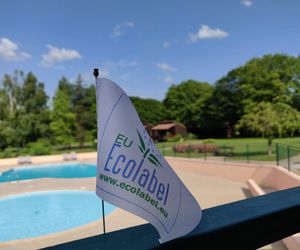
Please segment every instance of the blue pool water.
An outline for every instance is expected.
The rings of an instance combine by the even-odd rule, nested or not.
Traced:
[[[87,191],[49,191],[45,192],[37,192],[20,195],[12,196],[6,198],[0,199],[0,242],[18,239],[21,239],[40,236],[46,234],[58,232],[80,226],[101,219],[102,215],[101,204],[101,200],[96,196],[95,192]],[[105,202],[105,215],[110,214],[115,208],[115,207]]]
[[[5,172],[0,173],[0,182],[4,182],[11,181],[31,179],[40,178],[73,178],[96,177],[96,165],[94,164],[70,163],[66,164],[52,164],[41,166],[27,166],[18,168],[14,168]]]

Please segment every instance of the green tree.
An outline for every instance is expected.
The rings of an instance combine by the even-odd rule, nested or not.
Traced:
[[[294,93],[292,99],[292,106],[299,111],[300,111],[300,89],[299,92]]]
[[[186,125],[189,131],[198,135],[203,132],[203,131],[206,126],[206,120],[204,119],[206,107],[207,102],[211,96],[213,91],[213,87],[207,83],[203,82],[198,82],[193,80],[189,80],[183,82],[178,85],[173,85],[169,88],[163,101],[163,103],[167,111],[167,118],[176,120]]]
[[[53,103],[52,121],[50,125],[53,134],[54,142],[57,143],[64,145],[65,147],[70,146],[70,145],[73,140],[73,132],[75,125],[75,117],[74,113],[71,112],[71,103],[70,96],[62,90],[58,89],[56,92]]]
[[[83,81],[80,75],[79,75],[76,80],[73,90],[72,101],[73,108],[72,109],[75,115],[75,122],[76,120],[75,127],[76,125],[75,135],[78,142],[81,147],[84,146],[87,136],[89,131],[95,130],[96,124],[96,109],[95,102],[96,104],[95,89],[93,86],[88,88],[83,86]]]
[[[7,121],[0,120],[0,149],[3,150],[8,146],[12,145],[14,139],[14,135],[15,131],[12,129]]]
[[[15,71],[14,76],[5,75],[3,82],[3,87],[0,91],[0,103],[2,104],[0,110],[0,120],[5,121],[1,123],[6,125],[6,127],[10,129],[4,131],[10,131],[9,135],[14,137],[8,140],[12,146],[25,146],[28,142],[35,141],[41,137],[47,137],[49,134],[49,130],[48,126],[50,117],[49,114],[49,110],[47,106],[47,102],[48,98],[44,90],[44,84],[39,82],[37,78],[30,71],[25,77],[22,71]]]
[[[9,111],[10,106],[8,105],[9,101],[9,99],[4,90],[2,89],[0,89],[0,121],[7,120],[9,118],[10,114],[10,109]]]
[[[250,110],[247,114],[243,115],[235,127],[238,130],[244,129],[263,137],[268,138],[269,152],[271,154],[272,139],[277,136],[281,137],[284,136],[293,136],[295,132],[300,130],[300,113],[294,109],[290,106],[284,103],[279,103],[261,102]]]
[[[130,97],[130,98],[138,113],[140,118],[143,123],[155,124],[165,119],[165,110],[163,105],[160,101],[153,99],[145,99],[138,97],[132,96],[134,97]]]
[[[260,102],[280,102],[288,104],[295,108],[299,108],[299,103],[297,97],[300,91],[300,58],[279,54],[273,55],[266,55],[261,58],[255,58],[246,63],[246,64],[231,71],[224,77],[217,81],[209,106],[210,114],[209,118],[215,126],[214,131],[223,130],[228,126],[233,127],[236,122],[245,114]]]
[[[72,97],[74,92],[74,85],[71,84],[66,77],[62,77],[59,81],[58,85],[58,89],[64,91],[68,96]]]
[[[90,86],[86,88],[87,96],[86,95],[87,109],[88,113],[87,120],[89,121],[86,127],[88,129],[87,138],[94,141],[97,137],[97,121],[96,102],[96,90],[94,85],[90,85]]]
[[[36,141],[40,138],[45,138],[49,136],[49,132],[50,112],[47,105],[48,97],[45,92],[44,84],[38,81],[34,74],[30,72],[27,75],[21,88],[21,106],[18,111],[18,116],[20,123],[20,129],[24,135],[26,143]]]
[[[21,92],[20,81],[24,81],[24,75],[22,71],[15,71],[13,76],[9,75],[5,75],[3,82],[3,87],[0,92],[0,109],[1,115],[0,119],[1,123],[1,136],[0,134],[1,140],[1,148],[4,149],[8,146],[15,146],[15,145],[19,146],[21,144],[17,142],[21,141],[17,133],[17,127],[18,123],[16,122],[18,110],[21,106]]]

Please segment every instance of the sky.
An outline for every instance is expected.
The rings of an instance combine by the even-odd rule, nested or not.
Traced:
[[[59,81],[64,75],[73,83],[80,73],[86,85],[94,83],[92,72],[95,67],[100,68],[100,75],[116,82],[131,96],[137,96],[162,100],[170,86],[191,79],[213,84],[231,70],[244,64],[254,57],[260,57],[266,54],[282,53],[297,57],[300,52],[300,1],[295,0],[139,0],[25,0],[0,0],[1,13],[0,18],[0,78],[2,83],[5,74],[13,74],[14,70],[22,70],[26,73],[32,71],[45,86],[48,96],[53,97]]]

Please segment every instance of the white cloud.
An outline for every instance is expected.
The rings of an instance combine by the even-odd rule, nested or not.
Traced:
[[[113,30],[112,35],[112,37],[119,37],[125,34],[125,32],[127,29],[132,28],[136,25],[134,24],[136,23],[132,22],[126,21],[128,22],[125,22],[121,24],[116,25]]]
[[[171,45],[172,44],[168,41],[165,41],[163,44],[164,49],[165,48],[169,48]]]
[[[240,2],[247,7],[249,7],[253,4],[252,0],[244,0]]]
[[[213,29],[211,28],[207,25],[201,25],[201,28],[199,28],[198,32],[189,34],[189,41],[193,43],[197,42],[198,40],[205,39],[220,39],[225,38],[230,35],[226,32],[218,28]]]
[[[173,78],[170,76],[166,76],[163,80],[165,83],[170,84],[174,82]]]
[[[42,65],[45,66],[50,66],[56,63],[56,62],[60,62],[70,60],[78,59],[82,58],[82,57],[79,52],[75,50],[62,48],[58,48],[48,44],[47,47],[49,50],[47,54],[43,54],[42,57]]]
[[[100,75],[100,77],[108,78],[110,75],[109,71],[106,69],[100,69],[100,73],[99,71]]]
[[[163,71],[176,71],[176,68],[175,68],[170,65],[166,63],[158,63],[156,66]]]
[[[25,52],[23,52],[19,51],[19,46],[8,38],[1,38],[0,41],[0,58],[4,59],[2,60],[13,61],[19,61],[31,58],[31,55]]]
[[[121,75],[120,78],[120,79],[125,80],[129,79],[131,77],[131,73],[125,73]]]
[[[122,80],[126,80],[130,78],[139,67],[140,66],[140,62],[136,59],[131,60],[125,59],[119,59],[121,60],[103,62],[100,66],[100,76],[105,77],[112,77],[118,78]]]
[[[117,61],[112,61],[103,63],[103,64],[105,68],[109,68],[115,70],[125,69],[129,67],[133,67],[141,65],[140,64],[136,59],[132,60],[121,59]]]

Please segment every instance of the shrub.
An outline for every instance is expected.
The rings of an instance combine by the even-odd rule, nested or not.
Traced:
[[[189,140],[197,139],[197,136],[196,135],[192,133],[188,133],[186,136],[186,139]]]
[[[190,150],[190,146],[187,144],[177,144],[179,145],[174,145],[173,147],[173,151],[179,153],[188,152]]]
[[[214,144],[191,144],[190,146],[190,150],[193,152],[203,153],[206,152],[215,153],[219,151],[219,149],[218,145]]]
[[[183,139],[181,135],[179,134],[176,135],[172,137],[169,137],[167,140],[167,142],[177,142],[182,140]]]
[[[8,158],[15,157],[16,155],[16,149],[11,147],[6,148],[1,154],[1,157],[4,158]]]
[[[48,140],[44,139],[43,139],[38,140],[38,141],[27,144],[27,146],[25,150],[26,151],[31,155],[46,155],[51,154],[52,149],[50,144]]]
[[[215,143],[215,140],[213,139],[206,139],[201,142],[204,144],[211,144]]]

